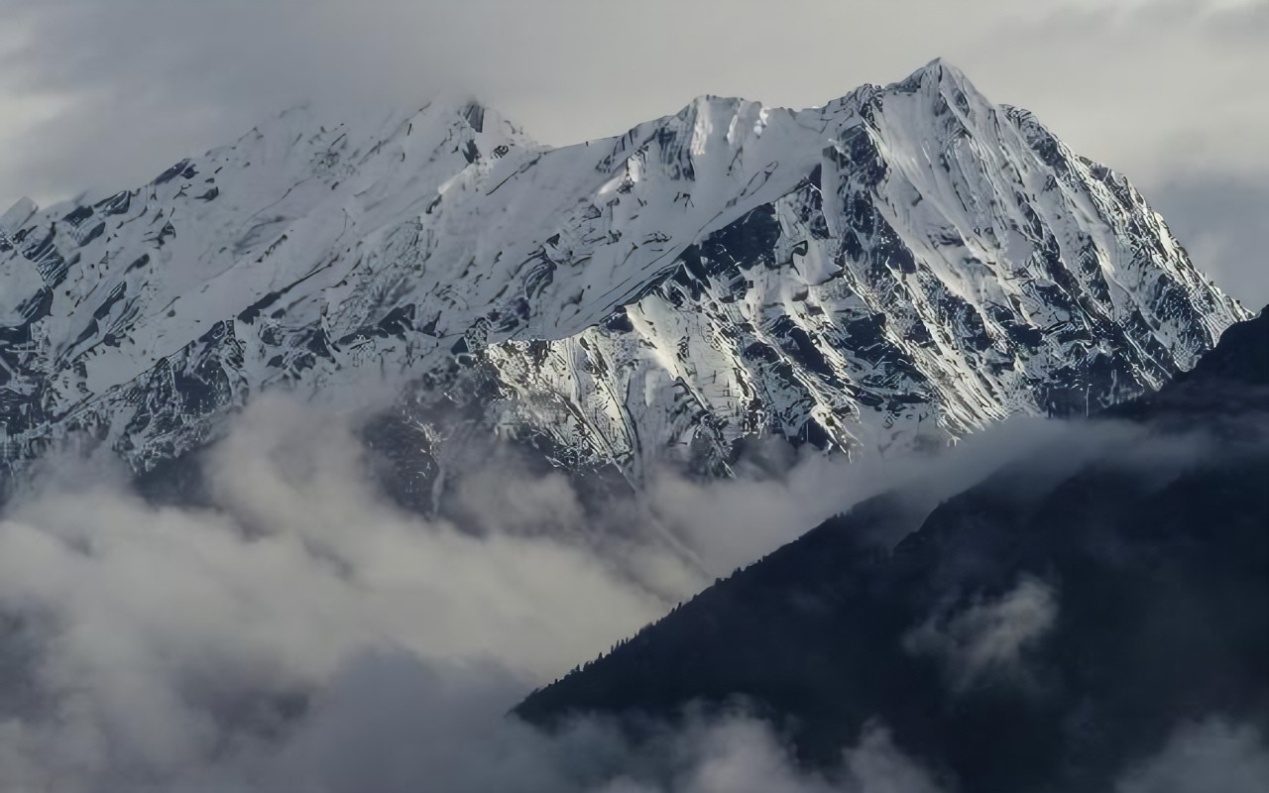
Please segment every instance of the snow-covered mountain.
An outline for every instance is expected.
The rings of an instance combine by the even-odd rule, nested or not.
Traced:
[[[1083,411],[1154,387],[1191,365],[1244,311],[1201,277],[1165,225],[1124,177],[1072,153],[1025,110],[992,105],[954,68],[938,60],[889,88],[866,86],[822,107],[796,111],[710,96],[616,138],[548,149],[477,103],[338,123],[306,109],[288,111],[227,147],[176,164],[142,188],[41,209],[24,200],[0,217],[0,410],[6,463],[15,466],[69,435],[106,443],[141,471],[215,438],[228,415],[261,390],[283,387],[338,404],[352,404],[372,381],[397,389],[405,444],[443,461],[446,437],[503,437],[529,442],[567,466],[612,465],[636,479],[650,462],[668,457],[719,471],[743,439],[774,433],[826,448],[907,448],[943,442],[1014,412]]]

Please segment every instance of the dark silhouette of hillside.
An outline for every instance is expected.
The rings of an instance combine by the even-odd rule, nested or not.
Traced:
[[[536,724],[552,725],[572,714],[594,711],[637,719],[675,719],[689,703],[722,709],[740,700],[784,729],[804,763],[830,765],[870,722],[886,724],[898,744],[964,792],[1108,791],[1126,766],[1160,750],[1177,726],[1211,717],[1269,727],[1269,310],[1233,329],[1194,371],[1156,393],[1081,426],[1083,435],[1122,432],[1124,419],[1141,428],[1134,448],[1105,447],[1090,458],[1061,447],[1015,463],[921,517],[900,492],[873,499],[713,587],[587,667],[528,697],[514,713]],[[876,542],[914,524],[920,527],[891,548]]]

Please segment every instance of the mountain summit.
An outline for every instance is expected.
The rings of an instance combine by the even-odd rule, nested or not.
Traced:
[[[636,480],[649,463],[666,458],[724,472],[742,440],[771,433],[826,449],[877,448],[895,451],[943,442],[1015,412],[1081,413],[1157,386],[1195,362],[1244,311],[1201,277],[1162,221],[1123,176],[1073,154],[1026,111],[991,104],[959,71],[937,60],[890,87],[865,86],[820,108],[796,111],[712,96],[614,138],[550,150],[477,103],[335,124],[306,109],[287,112],[230,145],[175,164],[142,188],[41,210],[24,200],[0,217],[0,412],[6,465],[16,467],[71,435],[109,446],[141,472],[216,438],[228,416],[261,390],[284,388],[351,405],[369,377],[400,389],[398,428],[436,471],[474,439],[508,439],[532,445],[569,468],[612,466]]]

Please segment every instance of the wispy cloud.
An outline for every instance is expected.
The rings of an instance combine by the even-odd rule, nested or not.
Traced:
[[[1218,790],[1224,793],[1256,793],[1263,790],[1269,777],[1269,750],[1258,730],[1248,725],[1232,724],[1220,718],[1212,718],[1205,721],[1182,726],[1158,754],[1142,762],[1127,773],[1116,788],[1118,793],[1205,793]]]
[[[1023,577],[1013,589],[996,598],[976,598],[965,607],[935,616],[911,631],[904,639],[904,647],[909,653],[934,655],[945,664],[955,689],[964,690],[988,676],[1017,680],[1026,678],[1025,652],[1042,639],[1053,626],[1060,609],[1056,590],[1047,583],[1031,577]]]
[[[524,694],[634,631],[707,583],[664,544],[633,539],[616,555],[570,530],[583,515],[562,477],[500,480],[513,497],[487,499],[475,526],[427,519],[398,511],[368,481],[362,453],[348,425],[327,413],[276,399],[254,406],[206,462],[211,505],[200,508],[149,505],[89,462],[61,468],[0,520],[0,792],[52,789],[74,793],[158,791],[407,791],[425,787],[450,793],[643,791],[647,793],[886,791],[890,779],[925,778],[881,733],[864,736],[832,778],[801,772],[769,728],[744,716],[693,719],[635,744],[600,719],[582,719],[556,735],[542,734],[504,715]]]

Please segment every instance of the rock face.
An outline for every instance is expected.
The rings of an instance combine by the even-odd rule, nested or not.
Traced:
[[[560,149],[544,148],[479,104],[335,124],[303,109],[288,112],[224,148],[176,164],[145,187],[40,210],[24,200],[0,217],[0,416],[6,465],[18,467],[52,443],[77,436],[110,446],[140,472],[215,438],[232,412],[261,390],[284,387],[338,404],[354,402],[370,380],[397,390],[408,445],[437,462],[454,432],[528,442],[569,468],[609,466],[636,480],[651,461],[670,458],[720,472],[745,438],[775,434],[830,450],[860,445],[897,450],[944,442],[1013,412],[1083,412],[1157,386],[1193,363],[1243,311],[1200,276],[1161,220],[1122,176],[1071,153],[1026,111],[989,104],[955,69],[937,60],[895,86],[862,88],[822,107],[797,112],[712,96],[616,138]]]
[[[833,765],[871,724],[884,724],[901,748],[939,776],[945,790],[1041,792],[1148,789],[1123,783],[1136,766],[1163,752],[1173,736],[1195,728],[1269,730],[1269,410],[1269,309],[1259,319],[1236,326],[1187,378],[1113,411],[1131,421],[1097,419],[1075,424],[1076,443],[1012,461],[1000,473],[931,509],[920,493],[891,493],[861,505],[717,585],[593,663],[527,698],[517,713],[543,725],[578,712],[674,719],[687,707],[727,706],[737,697],[778,724],[807,763]],[[1234,761],[1223,757],[1199,777],[1199,753],[1175,756],[1171,774],[1192,773],[1214,789],[1253,789]],[[897,544],[877,541],[912,530]]]

